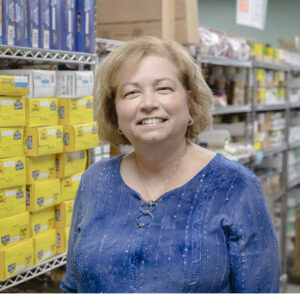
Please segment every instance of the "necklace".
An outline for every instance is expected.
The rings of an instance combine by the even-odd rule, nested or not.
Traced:
[[[166,179],[163,183],[161,188],[158,191],[158,195],[165,189],[172,178],[173,178],[181,163],[182,159],[184,156],[187,150],[187,143],[184,150],[184,151],[176,163],[174,167]],[[137,163],[136,156],[135,157],[135,161],[138,173],[138,177],[139,177],[145,191],[150,199],[148,202],[148,204],[151,208],[155,201],[148,189],[144,178],[141,173],[141,172]]]

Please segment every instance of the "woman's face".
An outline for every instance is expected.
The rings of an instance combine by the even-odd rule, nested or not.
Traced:
[[[119,127],[126,137],[133,145],[143,143],[151,144],[165,142],[177,142],[181,140],[185,140],[185,136],[188,122],[190,117],[188,107],[188,96],[186,91],[178,78],[178,70],[174,64],[168,58],[155,55],[150,55],[145,57],[132,69],[127,70],[121,77],[116,96],[115,104]]]

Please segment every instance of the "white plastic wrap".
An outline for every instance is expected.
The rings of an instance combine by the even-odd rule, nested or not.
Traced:
[[[228,48],[226,56],[233,59],[242,60],[248,60],[250,57],[250,48],[245,39],[231,37],[227,37],[228,43]]]

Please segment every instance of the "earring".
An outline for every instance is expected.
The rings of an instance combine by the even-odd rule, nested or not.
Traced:
[[[118,132],[120,135],[124,135],[123,134],[119,127],[118,128]]]
[[[193,125],[193,118],[191,116],[190,118],[187,125],[189,126]]]

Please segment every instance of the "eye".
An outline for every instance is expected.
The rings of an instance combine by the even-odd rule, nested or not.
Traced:
[[[160,87],[156,90],[161,94],[168,94],[174,91],[173,90],[171,87]]]
[[[135,90],[131,90],[133,91],[130,91],[126,93],[125,93],[123,97],[127,99],[131,99],[135,98],[139,95],[139,91]]]

